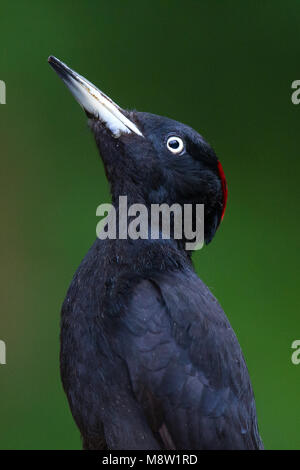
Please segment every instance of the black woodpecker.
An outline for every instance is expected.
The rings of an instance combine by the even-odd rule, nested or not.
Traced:
[[[216,449],[263,449],[258,429],[254,396],[244,357],[234,332],[220,305],[194,271],[189,250],[178,239],[97,239],[81,263],[71,283],[62,307],[60,364],[62,381],[72,414],[81,434],[84,449],[164,449],[187,450]],[[204,204],[204,236],[206,244],[211,241],[223,217],[227,196],[227,187],[224,172],[214,151],[201,135],[188,126],[165,117],[122,109],[96,87],[52,55],[48,61],[86,112],[110,184],[113,204],[117,207],[119,196],[127,196],[128,204],[141,203],[150,208],[151,204]]]

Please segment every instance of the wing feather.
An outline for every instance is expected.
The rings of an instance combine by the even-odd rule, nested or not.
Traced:
[[[159,435],[165,448],[188,449],[233,448],[258,448],[262,447],[257,427],[254,398],[248,373],[241,350],[235,335],[222,309],[216,300],[195,273],[190,271],[162,275],[158,278],[145,280],[139,283],[135,289],[128,311],[123,320],[123,347],[134,392],[155,432]]]

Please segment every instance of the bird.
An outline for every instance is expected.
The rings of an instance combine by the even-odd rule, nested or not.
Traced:
[[[74,275],[62,306],[60,338],[60,374],[72,415],[80,432],[83,450],[179,450],[264,449],[258,428],[255,399],[246,363],[237,338],[220,304],[195,272],[191,254],[182,241],[171,236],[167,239],[137,238],[96,239]],[[49,56],[48,61],[86,113],[110,186],[112,203],[116,208],[119,196],[127,196],[129,204],[140,203],[149,208],[153,204],[204,205],[204,242],[210,244],[223,218],[227,200],[227,183],[221,164],[212,147],[201,135],[190,127],[167,117],[121,108],[94,85],[54,56]]]

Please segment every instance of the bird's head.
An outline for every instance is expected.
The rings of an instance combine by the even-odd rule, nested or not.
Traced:
[[[207,243],[212,239],[223,217],[226,205],[227,187],[223,169],[214,151],[201,135],[188,126],[168,118],[142,112],[123,110],[95,86],[57,59],[51,56],[48,61],[62,79],[86,113],[103,161],[112,192],[113,202],[117,201],[119,196],[126,195],[129,203],[160,204],[204,204],[204,215],[205,239]]]

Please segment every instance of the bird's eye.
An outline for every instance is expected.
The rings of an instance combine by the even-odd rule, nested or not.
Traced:
[[[178,137],[174,136],[172,136],[168,138],[167,142],[167,146],[168,150],[175,154],[178,154],[182,152],[184,148],[184,144],[182,139]]]

